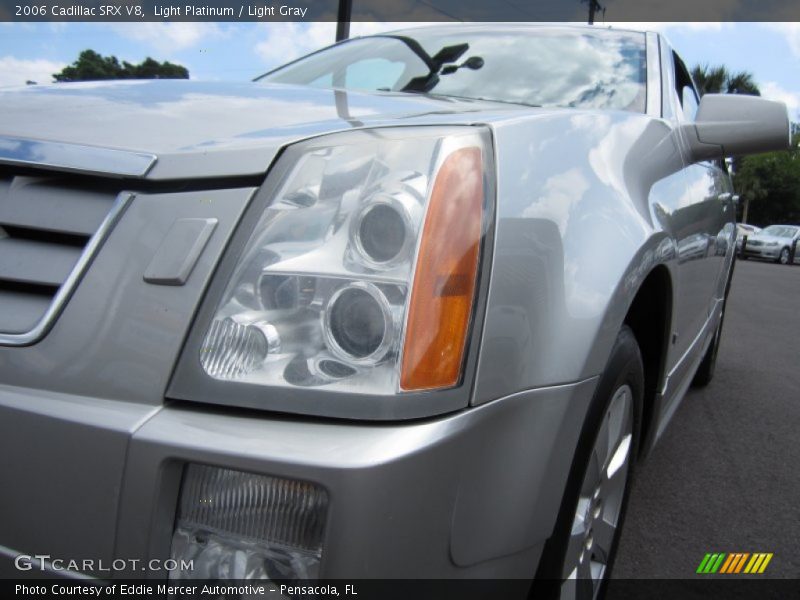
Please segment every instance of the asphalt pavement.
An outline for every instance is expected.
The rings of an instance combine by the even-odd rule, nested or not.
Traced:
[[[692,578],[706,552],[766,552],[775,554],[762,577],[800,578],[800,267],[739,260],[736,264],[714,379],[706,389],[689,391],[649,459],[638,466],[613,576],[617,578]]]

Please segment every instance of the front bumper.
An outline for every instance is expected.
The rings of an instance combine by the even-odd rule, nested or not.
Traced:
[[[780,246],[773,247],[761,246],[755,247],[748,245],[746,245],[744,254],[748,257],[761,258],[775,260],[779,257],[781,250]]]
[[[0,554],[5,554],[0,576],[24,576],[12,566],[15,554],[47,554],[59,558],[147,563],[168,558],[183,465],[193,462],[318,483],[327,489],[330,499],[321,568],[321,578],[527,578],[534,574],[543,545],[554,527],[577,439],[597,381],[595,377],[584,382],[524,392],[441,418],[398,424],[383,424],[304,419],[250,411],[230,411],[177,402],[160,408],[0,386],[0,452],[15,459],[0,465],[4,492],[0,497]],[[111,573],[112,578],[165,578],[165,573],[129,567]]]

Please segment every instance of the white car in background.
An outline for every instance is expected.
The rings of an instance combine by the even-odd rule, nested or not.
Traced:
[[[736,242],[737,252],[741,252],[742,239],[746,236],[749,237],[761,231],[761,228],[756,226],[744,223],[736,223]]]
[[[770,225],[759,232],[749,237],[744,250],[743,258],[760,258],[772,260],[781,264],[789,264],[791,260],[792,248],[800,239],[800,226],[794,225]]]

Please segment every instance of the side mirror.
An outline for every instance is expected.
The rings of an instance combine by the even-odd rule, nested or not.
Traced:
[[[689,151],[692,162],[739,155],[754,154],[773,151],[786,150],[790,149],[790,128],[787,108],[784,103],[771,101],[755,96],[732,94],[707,94],[702,97],[694,123],[687,123],[680,126],[680,130],[689,147]]]

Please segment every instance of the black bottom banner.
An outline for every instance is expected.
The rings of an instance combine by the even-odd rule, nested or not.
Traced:
[[[278,582],[249,580],[203,581],[194,580],[161,582],[133,580],[98,581],[94,580],[0,579],[0,595],[4,598],[99,598],[125,600],[152,599],[210,600],[308,598],[351,598],[355,600],[460,600],[550,598],[558,596],[559,586],[552,582],[539,582],[532,587],[530,581],[514,580],[449,580],[413,579],[391,580],[378,579]],[[800,579],[739,579],[696,578],[683,580],[665,579],[610,580],[605,590],[605,600],[671,599],[780,600],[800,597]],[[591,589],[583,589],[579,581],[577,597]]]

